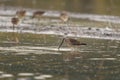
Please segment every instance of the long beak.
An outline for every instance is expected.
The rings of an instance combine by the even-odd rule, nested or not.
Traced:
[[[62,41],[59,46],[58,49],[59,50],[63,43],[65,39],[64,37],[62,40]]]

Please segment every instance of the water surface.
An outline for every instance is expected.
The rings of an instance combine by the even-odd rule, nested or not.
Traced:
[[[0,3],[1,7],[0,8],[0,80],[82,80],[120,80],[120,42],[119,23],[120,25],[119,19],[120,21],[119,14],[119,0],[100,0],[102,1],[94,0],[54,0],[47,1],[43,0],[30,0],[32,1],[26,0],[1,0]],[[21,9],[25,9],[27,11],[27,15],[23,21],[20,25],[16,26],[15,30],[12,29],[11,18],[15,15],[16,11]],[[78,40],[87,44],[88,45],[82,46],[74,47],[69,47],[65,41],[59,51],[58,47],[63,37],[74,38]],[[41,20],[39,24],[38,24],[37,20],[31,20],[32,13],[38,9],[41,10],[45,10],[46,12]],[[68,24],[62,23],[59,17],[60,11],[67,10],[71,18]],[[16,43],[15,40],[17,38],[19,39],[19,43]],[[67,32],[67,35],[63,34]],[[114,11],[110,10],[114,9]]]

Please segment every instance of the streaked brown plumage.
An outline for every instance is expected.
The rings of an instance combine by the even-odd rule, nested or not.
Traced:
[[[20,20],[19,19],[19,18],[13,17],[11,20],[12,25],[13,23],[13,31],[16,24],[17,26]]]
[[[32,18],[36,18],[40,19],[40,17],[46,12],[44,11],[37,11],[33,13]]]
[[[86,43],[79,43],[81,42],[75,39],[69,38],[64,40],[69,43],[71,45],[79,46],[80,45],[86,45]]]
[[[72,38],[63,38],[63,39],[58,48],[59,50],[62,45],[64,41],[70,46],[77,46],[84,45],[88,45],[85,43],[81,43],[77,40]]]
[[[64,13],[63,11],[60,15],[60,19],[64,22],[67,22],[69,18],[68,14],[66,14],[68,13],[64,11]]]
[[[25,10],[21,10],[16,12],[16,16],[20,19],[23,19],[25,17],[26,13],[26,11]]]

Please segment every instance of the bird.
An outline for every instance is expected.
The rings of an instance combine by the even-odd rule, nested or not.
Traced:
[[[13,31],[14,31],[16,24],[17,26],[20,20],[18,19],[20,18],[14,17],[12,19],[11,17],[11,22],[13,25]],[[18,44],[19,40],[15,34],[14,32],[13,35],[16,43],[17,42]]]
[[[71,33],[70,26],[70,24],[68,22],[70,18],[68,14],[68,12],[64,11],[62,11],[59,16],[60,20],[61,20],[63,25],[66,26],[67,31]],[[60,29],[59,27],[60,31],[63,31]]]
[[[35,27],[39,25],[40,20],[42,16],[45,12],[46,11],[35,11],[34,13],[33,11],[32,19],[37,19],[37,23],[36,24],[34,23],[32,24],[37,25]],[[36,22],[36,21],[35,20],[35,22]]]
[[[43,15],[45,12],[46,11],[35,11],[34,13],[33,11],[32,19],[37,19],[38,23],[34,24],[37,25],[35,27],[40,25],[40,20]],[[46,42],[46,37],[43,33],[43,38],[45,44]],[[36,28],[36,30],[39,30],[39,28]]]
[[[87,45],[86,43],[82,43],[79,41],[75,39],[71,38],[63,38],[62,41],[58,47],[58,51],[64,42],[65,41],[68,45],[69,46],[71,47],[74,46]]]
[[[72,48],[71,54],[67,55],[67,54],[64,56],[63,57],[64,61],[70,61],[76,58],[77,57],[83,58],[81,57],[83,56],[76,51],[78,50],[74,50],[74,47],[78,47],[82,45],[88,45],[86,43],[82,43],[76,39],[72,38],[63,38],[61,43],[60,43],[58,47],[58,52],[60,49],[60,48],[64,42],[66,42],[68,47]]]
[[[16,10],[15,18],[16,16],[19,20],[19,23],[24,23],[22,22],[26,19],[25,18],[27,11],[25,10],[18,10],[17,12]],[[22,31],[23,27],[20,27],[20,31]]]
[[[12,19],[11,17],[11,22],[13,25],[13,32],[15,28],[15,26],[16,24],[17,26],[20,20],[18,19],[20,18],[14,17]]]
[[[16,16],[20,19],[23,20],[26,15],[26,10],[20,10],[16,12]]]
[[[60,18],[64,23],[68,21],[69,17],[67,12],[65,11],[64,11],[60,13]]]
[[[41,16],[46,12],[44,11],[35,11],[32,16],[32,18],[38,18],[36,19],[40,20]]]

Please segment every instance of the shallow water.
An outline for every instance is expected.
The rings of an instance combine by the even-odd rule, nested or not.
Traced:
[[[34,6],[29,8],[25,8],[23,9],[27,10],[27,15],[23,21],[17,26],[16,27],[14,31],[12,28],[11,19],[14,15],[15,17],[15,12],[20,9],[22,8],[20,7],[3,7],[4,5],[3,4],[1,8],[0,6],[0,80],[119,80],[120,78],[120,40],[120,28],[118,27],[120,24],[119,19],[120,21],[120,17],[113,12],[115,14],[113,15],[109,15],[105,12],[99,14],[95,14],[100,12],[94,12],[96,13],[91,12],[89,12],[94,14],[84,14],[78,13],[79,11],[75,10],[77,12],[68,12],[71,18],[68,24],[66,24],[62,23],[59,19],[59,14],[62,9],[61,7],[58,12],[57,7],[52,9],[46,8],[42,8],[47,12],[43,15],[44,17],[40,20],[40,24],[37,23],[37,20],[32,20],[31,17],[33,11],[37,10],[38,6]],[[88,45],[68,47],[66,42],[64,42],[62,46],[58,51],[58,47],[63,37],[75,38],[76,39],[87,44]],[[20,1],[18,0],[1,0],[0,3],[4,2],[8,2],[10,1],[12,3],[6,3],[4,4],[9,6],[15,3]],[[19,40],[19,43],[15,42],[16,38],[20,39]],[[23,3],[17,3],[15,6],[19,4],[21,5]],[[24,7],[29,7],[29,5],[24,5]],[[41,0],[41,4],[45,2]],[[73,11],[74,10],[69,10],[69,11]],[[87,11],[83,11],[83,13],[85,12]],[[63,1],[64,2],[68,0]],[[64,34],[67,33],[67,35]],[[105,15],[100,15],[103,14]]]
[[[18,44],[10,42],[12,41],[5,42],[1,42],[0,53],[0,71],[4,73],[1,74],[1,79],[14,80],[42,80],[46,79],[57,80],[62,80],[66,79],[71,80],[78,80],[82,79],[84,80],[95,79],[110,80],[119,80],[120,76],[119,78],[120,70],[119,72],[120,64],[119,45],[120,41],[114,40],[94,39],[82,38],[78,39],[82,42],[86,42],[87,44],[87,46],[83,46],[79,47],[74,51],[66,45],[66,42],[60,49],[60,50],[57,49],[59,44],[61,40],[61,38],[54,36],[49,35],[46,37],[50,39],[46,41],[48,42],[46,43],[44,43],[41,38],[35,38],[35,36],[30,36],[30,34],[26,34],[29,36],[25,39],[20,41],[22,41],[22,42]],[[22,73],[24,73],[22,76],[18,75]],[[9,73],[9,77],[5,76],[6,74],[8,75]],[[42,75],[50,75],[47,77]],[[7,34],[9,39],[10,35]],[[33,40],[35,39],[36,41]]]

